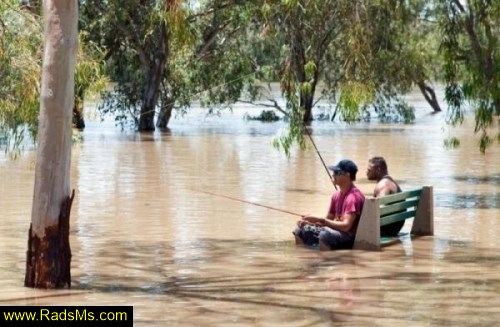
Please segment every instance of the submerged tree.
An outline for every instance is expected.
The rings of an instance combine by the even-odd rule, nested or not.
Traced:
[[[220,104],[225,105],[236,100],[242,87],[241,76],[247,74],[249,65],[237,42],[244,33],[247,19],[247,4],[238,0],[221,1],[217,0],[192,2],[176,0],[162,1],[155,0],[141,1],[107,1],[86,0],[82,2],[82,26],[87,32],[87,37],[100,45],[106,53],[107,66],[110,77],[115,84],[113,90],[105,93],[100,112],[114,114],[116,120],[123,124],[131,121],[141,131],[151,131],[155,129],[154,119],[157,113],[156,127],[166,128],[174,107],[185,109],[196,99],[213,109]],[[115,36],[123,35],[122,39]]]
[[[331,1],[327,0],[315,1],[302,0],[298,1],[284,1],[270,0],[263,2],[261,10],[260,25],[261,30],[257,38],[260,42],[259,46],[253,50],[258,61],[259,69],[258,77],[265,81],[280,81],[281,89],[285,96],[298,96],[297,104],[302,110],[302,121],[307,122],[312,121],[312,112],[317,96],[317,87],[321,81],[326,85],[323,95],[331,97],[337,91],[338,85],[343,76],[341,51],[346,48],[342,43],[342,36],[349,22],[344,18],[352,8],[349,1]]]
[[[260,77],[269,80],[280,80],[284,91],[296,84],[301,86],[298,103],[302,107],[304,123],[312,120],[312,108],[322,98],[339,108],[344,120],[349,121],[360,119],[361,107],[374,106],[381,119],[391,116],[405,116],[405,112],[396,112],[390,109],[395,98],[398,103],[404,103],[400,96],[410,91],[414,86],[418,86],[435,112],[441,110],[434,91],[429,81],[435,78],[436,57],[432,55],[432,38],[435,34],[429,32],[437,25],[426,21],[425,14],[430,11],[422,0],[410,3],[386,0],[378,1],[318,1],[302,0],[279,1],[265,0],[262,9],[260,45],[253,52],[264,52],[265,56],[257,53],[257,62],[262,65]]]
[[[47,0],[43,2],[44,26],[44,50],[41,89],[41,95],[33,204],[31,223],[29,231],[25,281],[25,286],[39,288],[65,288],[71,286],[71,276],[70,272],[71,254],[69,239],[69,219],[74,192],[70,195],[71,130],[71,122],[74,103],[74,75],[78,38],[77,26],[78,18],[78,0]]]
[[[106,94],[104,98],[104,106],[113,110],[117,108],[124,116],[130,112],[140,131],[151,131],[155,129],[154,123],[155,111],[161,89],[161,84],[167,73],[167,62],[170,52],[170,40],[172,33],[172,25],[168,23],[177,13],[181,12],[179,6],[180,1],[175,0],[163,1],[101,1],[87,0],[82,2],[81,11],[81,21],[82,29],[86,31],[84,42],[92,41],[104,49],[108,63],[108,72],[112,81],[116,83],[113,91]]]
[[[435,113],[441,111],[437,97],[431,82],[436,80],[439,76],[439,62],[437,54],[437,23],[432,11],[427,5],[426,1],[399,2],[387,1],[380,1],[378,5],[372,5],[368,12],[371,22],[365,25],[371,35],[370,49],[372,54],[369,62],[371,74],[371,78],[374,82],[376,90],[373,106],[382,121],[389,120],[394,116],[399,117],[406,122],[411,122],[414,118],[413,110],[402,97],[417,86]]]
[[[299,141],[304,125],[313,120],[312,109],[321,99],[335,108],[334,117],[339,113],[344,121],[353,122],[366,117],[367,109],[373,107],[381,120],[399,119],[409,123],[414,117],[413,111],[400,96],[418,85],[435,111],[440,110],[434,91],[428,82],[433,76],[431,67],[435,65],[428,46],[418,39],[425,34],[424,25],[419,19],[425,5],[386,0],[376,1],[352,0],[289,0],[285,1],[265,0],[262,5],[262,17],[258,19],[261,31],[256,38],[258,42],[253,51],[257,52],[258,76],[265,81],[279,81],[286,100],[287,109],[281,108],[276,100],[271,100],[274,106],[290,117],[289,133],[280,137],[280,143],[286,148],[295,141]]]

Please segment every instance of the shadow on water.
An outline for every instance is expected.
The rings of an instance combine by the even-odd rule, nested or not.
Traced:
[[[320,194],[324,193],[320,190],[314,189],[292,188],[285,188],[286,192],[300,193],[303,194]]]
[[[329,277],[315,276],[318,271],[337,265],[355,265],[355,259],[347,253],[340,256],[317,257],[317,255],[305,257],[303,262],[290,266],[290,261],[281,261],[268,255],[271,248],[287,251],[296,247],[289,242],[256,242],[233,240],[204,239],[195,243],[177,244],[164,243],[153,246],[131,246],[122,242],[113,244],[109,247],[119,251],[122,255],[112,252],[102,252],[96,256],[108,263],[107,273],[99,272],[93,273],[89,276],[76,277],[73,283],[73,290],[78,290],[102,293],[132,293],[138,296],[168,296],[168,301],[175,303],[195,302],[208,303],[218,302],[259,306],[268,310],[273,307],[301,313],[316,322],[327,321],[343,321],[356,314],[317,306],[324,297],[314,293],[304,294],[304,287],[309,284],[312,276],[314,283],[328,283]],[[188,248],[203,248],[207,257],[193,257],[176,259],[174,253],[179,247]],[[248,273],[248,269],[232,270],[236,265],[227,262],[228,258],[236,258],[247,255],[246,265],[253,266],[252,273]],[[200,315],[208,312],[217,313],[216,309],[201,305],[196,307]],[[154,271],[154,278],[143,278]],[[329,294],[329,302],[337,300]],[[145,280],[155,280],[145,285]],[[290,301],[283,301],[283,297],[290,298]],[[246,320],[243,314],[238,320]],[[190,271],[193,273],[179,273],[182,271]],[[123,272],[119,277],[115,272]],[[339,297],[339,301],[346,300]],[[215,267],[215,271],[209,271]]]
[[[500,254],[493,248],[478,248],[469,242],[440,239],[442,250],[441,264],[431,269],[422,269],[421,265],[435,254],[425,249],[435,246],[434,241],[414,242],[416,246],[423,246],[409,256],[394,249],[387,252],[337,251],[324,253],[297,248],[290,242],[276,242],[214,239],[206,238],[193,242],[162,242],[153,244],[130,241],[112,241],[89,258],[80,257],[74,264],[78,272],[73,278],[73,286],[70,294],[80,293],[91,298],[97,294],[110,294],[129,299],[131,305],[146,298],[152,299],[156,305],[169,304],[171,309],[163,308],[167,317],[169,309],[176,318],[175,310],[189,310],[190,319],[206,319],[206,315],[227,319],[228,314],[238,322],[254,323],[260,315],[249,315],[246,310],[233,308],[249,308],[253,312],[276,315],[303,322],[302,326],[338,323],[352,325],[376,325],[377,319],[405,321],[410,318],[415,323],[426,325],[460,325],[469,320],[472,311],[480,310],[479,304],[469,305],[469,309],[451,316],[439,314],[429,315],[429,307],[439,303],[454,303],[443,299],[459,290],[480,290],[480,296],[495,298],[500,287],[499,275],[490,273],[500,268]],[[63,298],[70,293],[49,293],[31,298],[10,299],[4,303],[20,301],[37,301],[41,298]],[[460,302],[477,303],[478,292],[460,292]],[[489,276],[466,272],[477,265],[487,268]],[[412,308],[410,317],[403,312],[394,312],[386,309],[394,306],[404,308]],[[403,262],[414,262],[403,269],[399,268]],[[85,268],[90,261],[94,264],[92,269]],[[444,270],[451,265],[460,268]],[[426,297],[413,296],[424,292]]]
[[[357,256],[359,251],[336,251],[324,253],[314,250],[299,249],[291,242],[274,242],[208,239],[203,239],[195,242],[178,243],[174,244],[167,242],[151,245],[142,245],[132,242],[112,242],[95,257],[106,263],[109,274],[97,271],[75,278],[74,289],[88,290],[104,292],[133,292],[149,294],[163,294],[171,296],[186,297],[198,296],[223,300],[220,294],[232,294],[231,299],[238,301],[237,295],[252,294],[256,295],[266,293],[305,296],[303,283],[311,280],[325,282],[333,275],[323,273],[342,267],[355,266],[358,271],[363,271],[370,265],[383,259],[376,259],[375,253],[363,259]],[[440,240],[449,250],[445,251],[442,260],[451,263],[479,263],[500,266],[500,255],[492,249],[484,248],[479,249],[464,241],[448,240]],[[352,276],[353,279],[411,279],[415,281],[427,281],[437,279],[446,284],[448,279],[440,273],[414,271],[410,269],[402,271],[383,270],[372,276],[368,268],[366,277]],[[203,249],[202,254],[195,254],[179,258],[175,253],[180,250]],[[268,305],[289,306],[286,304],[255,300],[254,302]],[[282,260],[282,254],[289,256],[296,256],[296,260]],[[146,285],[144,275],[149,275],[154,283]],[[427,254],[412,254],[412,258],[423,259]],[[230,261],[244,258],[239,267]],[[310,294],[311,301],[317,296]],[[300,308],[310,309],[309,305]],[[247,274],[247,269],[253,272]]]
[[[434,203],[436,207],[458,209],[500,209],[500,198],[499,194],[435,194],[434,199]]]
[[[452,178],[457,181],[462,182],[466,182],[472,184],[487,184],[500,185],[500,175],[493,175],[489,176],[453,176]]]
[[[461,287],[484,285],[495,286],[484,291],[494,297],[500,286],[500,281],[496,276],[485,281],[478,275],[463,276],[461,271],[446,272],[429,270],[423,271],[417,266],[403,270],[386,268],[374,272],[373,266],[377,261],[376,257],[358,257],[357,251],[336,251],[324,254],[317,251],[302,251],[289,242],[257,242],[234,240],[204,239],[195,243],[175,244],[166,242],[154,245],[145,245],[117,242],[109,246],[110,252],[103,251],[94,256],[107,263],[108,268],[74,278],[73,289],[101,293],[132,293],[136,296],[167,296],[170,303],[200,303],[194,307],[200,315],[215,309],[211,306],[207,307],[203,303],[249,304],[268,311],[272,308],[292,311],[316,323],[350,321],[354,319],[372,319],[381,317],[377,311],[358,312],[354,310],[344,310],[338,303],[363,301],[365,305],[370,305],[371,299],[363,299],[363,293],[382,297],[389,293],[402,294],[414,292],[417,284],[426,290],[428,296],[419,300],[408,295],[402,304],[400,297],[397,305],[425,309],[429,298],[436,302],[444,293],[452,294],[459,280]],[[500,265],[500,255],[492,249],[477,249],[462,242],[443,240],[448,249],[442,258],[445,263],[467,265],[479,263],[497,269]],[[187,249],[203,248],[203,255],[193,255],[176,259],[175,253],[180,247]],[[450,322],[448,317],[434,316],[431,323],[445,324]],[[413,260],[427,260],[429,254],[423,251],[412,255]],[[232,261],[247,255],[243,269],[236,269],[239,265]],[[346,273],[350,268],[363,274],[352,273],[336,278],[335,272]],[[285,260],[275,253],[297,256],[297,260]],[[321,305],[326,297],[329,305]],[[247,319],[242,315],[240,319]]]
[[[316,136],[331,136],[339,134],[344,135],[355,135],[378,134],[382,134],[403,133],[407,131],[405,128],[388,126],[387,128],[380,128],[352,126],[349,128],[333,123],[316,122],[313,128],[309,128],[311,135]]]

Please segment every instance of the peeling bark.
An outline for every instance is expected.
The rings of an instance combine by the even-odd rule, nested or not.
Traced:
[[[75,193],[73,189],[71,196],[62,203],[60,212],[58,225],[49,226],[45,228],[45,235],[41,237],[33,232],[31,224],[29,231],[25,281],[24,285],[27,287],[48,289],[59,288],[71,288],[71,274],[70,270],[71,262],[71,250],[69,240],[69,224],[71,208]]]

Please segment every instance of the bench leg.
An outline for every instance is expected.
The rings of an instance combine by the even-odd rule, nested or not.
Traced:
[[[433,220],[434,220],[433,213],[433,190],[432,186],[423,186],[421,195],[419,203],[417,207],[416,213],[412,228],[411,233],[417,235],[434,235]]]
[[[380,222],[379,218],[380,214],[380,208],[379,199],[375,198],[366,198],[358,226],[353,249],[380,251],[381,248],[380,243]]]

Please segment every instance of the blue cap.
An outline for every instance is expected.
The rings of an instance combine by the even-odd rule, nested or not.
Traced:
[[[330,166],[328,168],[333,171],[342,171],[350,173],[355,174],[358,172],[358,169],[356,165],[353,161],[346,159],[339,161],[338,165]]]

